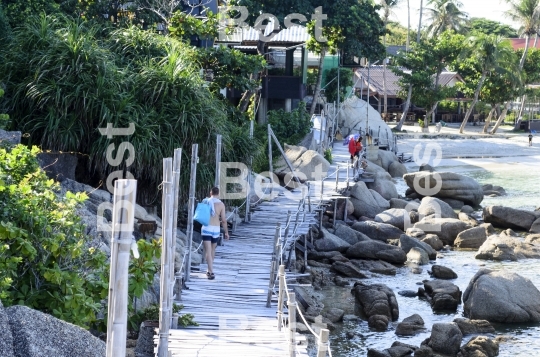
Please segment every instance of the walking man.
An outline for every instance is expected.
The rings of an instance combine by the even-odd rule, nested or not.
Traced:
[[[213,270],[213,263],[215,256],[215,252],[220,233],[220,220],[224,231],[224,236],[227,241],[229,238],[227,222],[225,211],[225,206],[219,198],[219,187],[213,187],[210,192],[211,197],[208,202],[212,208],[211,213],[210,221],[208,226],[202,226],[201,233],[205,250],[205,254],[208,266],[207,277],[211,280],[215,278]]]
[[[529,140],[529,146],[532,146],[532,140],[533,136],[531,132],[528,136]]]

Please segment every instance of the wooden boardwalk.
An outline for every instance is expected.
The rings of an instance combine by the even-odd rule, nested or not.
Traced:
[[[183,313],[192,313],[199,326],[174,330],[170,330],[169,350],[173,356],[187,357],[192,356],[236,356],[279,357],[288,356],[287,328],[282,328],[281,333],[277,327],[277,314],[276,299],[274,295],[271,308],[267,308],[266,303],[270,277],[270,270],[275,232],[277,223],[281,223],[283,234],[288,211],[297,212],[301,195],[298,188],[294,197],[287,197],[282,193],[274,200],[261,203],[253,213],[251,222],[240,224],[229,240],[217,248],[214,266],[215,280],[208,280],[206,276],[206,264],[201,264],[200,272],[192,271],[190,279],[186,284],[189,289],[183,291],[180,299],[175,303],[184,305]],[[314,214],[309,214],[306,207],[305,221],[301,222],[304,215],[303,211],[299,216],[298,234],[306,233],[310,223],[315,222]],[[305,337],[298,335],[297,356],[307,356]],[[290,234],[296,217],[294,214],[291,225]]]

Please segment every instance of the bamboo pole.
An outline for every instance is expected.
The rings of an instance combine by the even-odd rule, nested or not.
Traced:
[[[328,348],[329,330],[327,329],[320,329],[320,334],[318,346],[317,357],[326,357],[327,355]]]
[[[278,262],[277,261],[279,237],[281,228],[281,224],[277,222],[274,240],[272,259],[269,284],[268,290],[266,307],[268,308],[271,307],[271,301],[273,286],[275,278],[275,270]]]
[[[309,213],[313,212],[312,211],[311,204],[310,189],[310,185],[309,181],[307,185],[308,193],[308,205]]]
[[[182,149],[178,148],[174,150],[172,179],[174,203],[173,210],[173,219],[171,220],[172,228],[171,226],[172,235],[171,244],[172,264],[170,264],[170,273],[169,278],[171,283],[170,294],[170,301],[172,307],[173,298],[175,290],[175,285],[176,281],[175,272],[176,244],[177,233],[178,219],[178,208],[179,188],[179,184],[181,169],[181,163]]]
[[[127,319],[128,311],[128,272],[133,229],[134,223],[134,211],[136,199],[137,180],[120,179],[115,182],[112,224],[111,257],[109,291],[108,306],[109,310],[107,329],[107,336],[106,357],[125,356],[126,352]]]
[[[285,291],[285,266],[280,264],[279,269],[279,285],[278,306],[278,331],[281,331],[282,327],[283,306]]]
[[[214,186],[219,188],[220,176],[221,175],[220,168],[221,157],[222,147],[222,135],[218,134],[217,136],[216,153],[216,162],[215,171],[216,173]]]
[[[170,326],[172,315],[172,309],[170,297],[170,287],[171,257],[172,253],[170,249],[170,241],[172,237],[172,223],[174,210],[173,205],[174,205],[173,172],[173,162],[172,158],[163,158],[163,189],[162,212],[162,244],[161,265],[160,288],[160,301],[159,330],[158,357],[167,357],[168,347],[168,341]]]
[[[307,233],[304,236],[304,272],[306,271],[307,267],[307,238],[308,240],[307,236],[311,233],[311,228],[309,228]]]
[[[296,357],[296,305],[297,307],[295,293],[292,291],[289,295],[288,305],[289,327],[289,353],[290,357]]]
[[[335,229],[336,224],[337,212],[337,207],[338,199],[336,198],[334,202],[334,206],[333,219],[333,228]]]
[[[250,212],[251,206],[250,208],[251,196],[252,177],[253,163],[253,158],[254,157],[250,156],[249,163],[249,168],[247,180],[247,184],[246,205],[244,221],[246,223],[250,221]],[[253,138],[254,126],[254,122],[255,121],[251,120],[250,125],[250,129],[249,136],[251,140]]]
[[[198,157],[198,144],[193,144],[192,146],[191,167],[188,208],[188,215],[187,219],[188,223],[187,229],[188,251],[187,255],[187,259],[185,259],[184,280],[186,282],[190,280],[191,264],[192,243],[193,235],[193,222],[194,206],[195,198],[196,180],[196,176]]]
[[[339,180],[339,169],[340,169],[339,165],[337,165],[336,176],[336,186],[335,190],[337,191],[338,190]]]
[[[271,198],[274,183],[273,180],[273,173],[272,144],[271,131],[271,127],[269,123],[267,127],[268,135],[268,150],[269,164],[269,168],[270,176],[269,174],[270,182],[270,196]]]

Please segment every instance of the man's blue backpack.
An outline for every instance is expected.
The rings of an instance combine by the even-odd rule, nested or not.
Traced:
[[[202,225],[204,226],[208,226],[210,222],[211,212],[211,206],[208,202],[208,199],[204,199],[203,201],[197,204],[193,219],[198,222]]]

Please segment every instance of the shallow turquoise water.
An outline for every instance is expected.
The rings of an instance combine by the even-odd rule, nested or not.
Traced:
[[[463,317],[463,305],[459,306],[456,313],[448,314],[434,314],[427,301],[416,298],[406,298],[396,294],[402,290],[417,290],[423,280],[430,279],[429,273],[430,265],[425,265],[422,274],[412,274],[407,266],[399,268],[396,277],[375,274],[365,283],[383,283],[393,289],[398,301],[400,313],[399,321],[415,313],[421,315],[425,322],[426,331],[413,337],[397,337],[394,332],[397,322],[392,323],[387,332],[374,332],[367,325],[367,320],[356,323],[346,323],[331,333],[331,341],[333,356],[365,356],[369,348],[384,349],[390,347],[393,341],[399,341],[417,346],[430,335],[431,326],[437,322],[449,322],[458,317]],[[485,198],[481,205],[503,205],[511,207],[532,210],[540,206],[540,191],[539,187],[540,163],[537,157],[526,157],[522,158],[445,160],[435,170],[457,172],[474,178],[482,184],[492,184],[504,187],[508,195],[501,197]],[[445,256],[438,259],[436,263],[451,268],[458,274],[458,278],[453,281],[463,292],[474,274],[482,267],[498,270],[505,269],[519,274],[530,279],[536,287],[540,287],[540,260],[529,259],[516,262],[496,262],[475,260],[473,251],[450,251],[441,253]],[[540,356],[540,324],[496,324],[496,335],[508,336],[508,341],[500,345],[500,356]],[[354,314],[354,299],[350,292],[350,288],[332,288],[326,289],[327,298],[324,306],[341,308],[348,314]],[[407,188],[402,179],[395,182],[401,195]],[[350,340],[345,337],[345,333],[352,330],[361,335]],[[417,167],[408,165],[409,172],[417,171]],[[466,343],[472,336],[466,336],[461,343]]]

